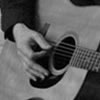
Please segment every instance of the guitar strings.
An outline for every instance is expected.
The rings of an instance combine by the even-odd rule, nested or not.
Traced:
[[[74,48],[84,49],[88,51],[94,52],[100,54],[100,53],[99,53],[94,50],[88,48],[77,46],[79,45],[74,46],[74,45],[63,42],[61,42],[59,46],[60,47],[64,48],[64,49],[68,48],[66,46],[70,46],[71,48],[72,49],[68,49],[72,51],[76,49]],[[53,44],[53,47],[57,47],[56,42],[50,41],[49,41],[52,46]],[[64,45],[65,45],[65,46],[61,46]]]
[[[69,53],[67,54],[71,53],[72,56],[73,53],[76,48],[80,48],[79,49],[82,47],[80,47],[76,45],[76,46],[68,44],[63,42],[63,43],[60,44],[66,45],[64,46],[58,46],[61,47],[66,50],[66,49],[69,50],[73,51],[72,52],[68,52],[68,50],[67,52],[63,50],[63,51],[60,49],[54,48],[59,51]],[[47,34],[47,31],[50,26],[49,22],[48,24],[47,22],[42,29],[41,28],[40,33],[43,33],[45,35],[46,32]],[[67,55],[66,53],[66,55],[62,53],[63,54],[56,52],[55,53],[60,55],[63,56],[67,57],[68,59],[68,57],[71,58],[71,56]],[[52,44],[55,48],[57,46],[54,44],[57,44],[52,41],[49,42],[52,43]],[[70,46],[74,48],[74,49],[73,49],[66,47],[65,46]],[[96,54],[100,54],[98,52],[94,51],[96,56]],[[85,49],[90,51],[89,49],[85,48],[82,49]],[[92,49],[91,52],[92,51],[93,51]]]
[[[67,56],[64,54],[58,53],[60,52],[55,52],[55,54],[59,55],[65,58],[62,59],[65,60],[69,60],[67,59],[72,57],[68,55]],[[93,59],[90,63],[89,61],[89,63],[84,61],[84,57],[80,56],[81,61],[80,59],[81,64],[82,63],[83,63],[87,64],[86,63],[90,64],[90,65],[94,63]],[[83,66],[79,67],[75,65],[71,65],[74,66],[76,66],[78,68],[82,68],[90,70],[90,69],[93,70],[95,69],[93,69],[94,67],[93,66],[89,68],[87,67],[81,67]],[[93,65],[98,67],[100,65],[97,65],[96,63]],[[70,64],[70,63],[69,62],[69,64]]]
[[[63,44],[66,45],[64,46],[63,46],[61,45],[58,46],[62,48],[61,49],[59,48],[55,48],[55,50],[58,50],[54,53],[64,57],[71,58],[72,56],[67,55],[70,54],[72,55],[75,49],[70,48],[66,47],[65,46],[69,46],[72,47],[77,48],[84,49],[88,51],[88,49],[89,48],[81,48],[80,46],[76,46],[66,43],[62,42],[59,44]],[[52,43],[53,47],[57,47],[55,44],[57,43],[53,42]],[[99,53],[95,51],[95,55],[99,55]],[[94,52],[94,50],[89,49],[90,50],[91,50],[93,54]],[[73,52],[64,51],[66,50],[68,50],[72,51]],[[63,53],[56,52],[59,51]],[[62,50],[64,47],[65,50]],[[82,53],[83,53],[83,52],[82,51]],[[94,58],[95,60],[95,57]]]
[[[66,50],[69,50],[73,52],[69,52],[67,53],[71,54],[75,51],[74,50],[78,48],[80,50],[84,50],[82,49],[89,50],[78,46],[71,45],[67,43],[62,42],[62,43],[59,44],[61,45],[57,46],[61,48],[57,48],[57,47],[54,42],[52,42],[52,46],[53,46],[55,50],[59,50],[63,53],[66,53]],[[62,46],[63,43],[65,46]],[[66,47],[66,46],[70,46],[70,47]],[[71,47],[75,47],[73,48],[69,48]],[[55,47],[56,47],[56,48],[55,49]]]
[[[55,48],[55,50],[58,50],[58,51],[63,52],[58,54],[59,54],[64,56],[65,54],[62,53],[67,53],[72,55],[74,53],[74,50],[78,48],[78,49],[84,49],[88,51],[88,50],[93,52],[95,52],[95,56],[97,54],[99,55],[100,53],[97,52],[87,48],[82,48],[82,47],[76,45],[76,46],[70,44],[72,44],[64,43],[64,42],[59,43],[61,44],[59,47],[61,47],[61,49]],[[46,34],[50,26],[50,24],[49,23],[45,23],[42,29],[41,28],[39,32],[42,33],[45,36],[46,33]],[[53,45],[53,47],[58,47],[55,45],[57,43],[54,42],[49,40],[46,40]],[[73,52],[68,52],[68,51],[65,51],[65,50],[69,50]],[[71,48],[66,47],[66,46],[70,46]],[[61,45],[65,45],[65,46],[61,46]],[[62,49],[65,49],[65,50],[62,50]],[[68,58],[68,55],[66,54]],[[73,49],[72,49],[73,48]],[[56,53],[57,53],[57,52]],[[70,57],[71,57],[71,56]]]
[[[64,59],[68,60],[66,59],[70,58],[72,57],[66,54],[62,54],[58,52],[55,52],[55,54],[59,55],[63,57],[64,57]],[[88,63],[83,60],[85,59],[84,58],[81,54],[80,58],[82,63],[85,63],[83,62]],[[90,65],[94,63],[95,58],[92,58],[91,62],[89,62]],[[100,65],[95,64],[95,66],[99,67],[98,66]],[[90,69],[86,67],[85,69]],[[91,69],[94,69],[92,67],[94,66],[92,66]],[[79,67],[82,68],[84,67]],[[58,48],[58,50],[59,50],[59,49]],[[78,55],[77,54],[77,56],[78,56]]]

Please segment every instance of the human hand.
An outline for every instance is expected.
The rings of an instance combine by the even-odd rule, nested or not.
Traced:
[[[36,81],[36,77],[39,77],[43,79],[45,78],[45,75],[48,75],[48,71],[45,69],[40,65],[36,63],[34,63],[36,62],[30,59],[32,58],[36,58],[44,55],[48,49],[52,48],[51,47],[46,41],[42,35],[30,29],[26,26],[23,24],[17,24],[14,26],[14,30],[13,31],[16,42],[17,48],[18,48],[18,52],[21,56],[25,66],[27,70],[30,74],[34,80],[35,81]],[[33,46],[37,43],[42,49],[41,51],[37,52],[36,52],[30,48],[30,40],[34,40],[31,42],[31,46],[32,44]]]

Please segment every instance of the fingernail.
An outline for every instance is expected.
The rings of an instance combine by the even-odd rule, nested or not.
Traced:
[[[44,75],[40,75],[40,76],[42,79],[43,80],[45,78]]]
[[[48,76],[48,72],[43,73],[47,76]]]
[[[50,49],[52,46],[51,45],[47,45],[47,49]]]
[[[34,76],[33,75],[28,68],[26,70],[29,74],[30,76],[31,74],[31,78],[35,81],[37,81],[36,77]]]
[[[37,81],[36,78],[33,78],[34,81]]]

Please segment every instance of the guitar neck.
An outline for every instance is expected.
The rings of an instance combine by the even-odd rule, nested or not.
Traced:
[[[81,47],[76,47],[76,49],[75,49],[72,57],[69,65],[79,68],[86,69],[87,70],[99,72],[100,66],[100,53],[97,52],[93,50]]]

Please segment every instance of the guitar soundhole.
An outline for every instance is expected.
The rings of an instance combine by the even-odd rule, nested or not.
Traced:
[[[65,68],[66,65],[70,63],[69,62],[71,58],[75,48],[75,42],[74,38],[70,36],[70,37],[65,38],[61,41],[57,45],[53,50],[55,50],[51,53],[53,54],[52,58],[53,57],[52,61],[53,61],[54,68],[57,70],[61,70],[61,69]],[[56,76],[53,74],[52,73],[50,69],[50,64],[49,66],[50,62],[49,64],[49,59],[51,55],[45,55],[44,57],[40,58],[37,60],[35,61],[38,63],[43,66],[43,67],[49,71],[49,76],[48,76],[44,78],[46,79],[42,80],[39,78],[38,77],[36,82],[32,80],[34,79],[30,78],[29,80],[30,86],[35,87],[41,89],[49,88],[56,85],[63,77],[65,74],[65,72],[64,72],[61,74],[57,76]],[[62,52],[64,51],[67,53]]]
[[[61,70],[65,68],[66,66],[67,65],[68,65],[71,59],[73,53],[75,49],[75,42],[74,38],[70,36],[71,37],[68,37],[62,40],[57,46],[54,50],[55,50],[53,53],[53,63],[54,69],[59,70]]]
[[[47,70],[48,70],[49,74],[50,75],[46,76],[44,80],[41,80],[41,79],[37,77],[37,81],[34,81],[30,76],[29,81],[29,83],[31,87],[33,87],[41,89],[51,88],[50,87],[54,86],[61,80],[65,73],[62,74],[58,76],[54,76],[51,72],[49,66],[50,68],[49,61],[49,55],[45,55],[45,56],[38,59],[35,61],[38,63]]]

